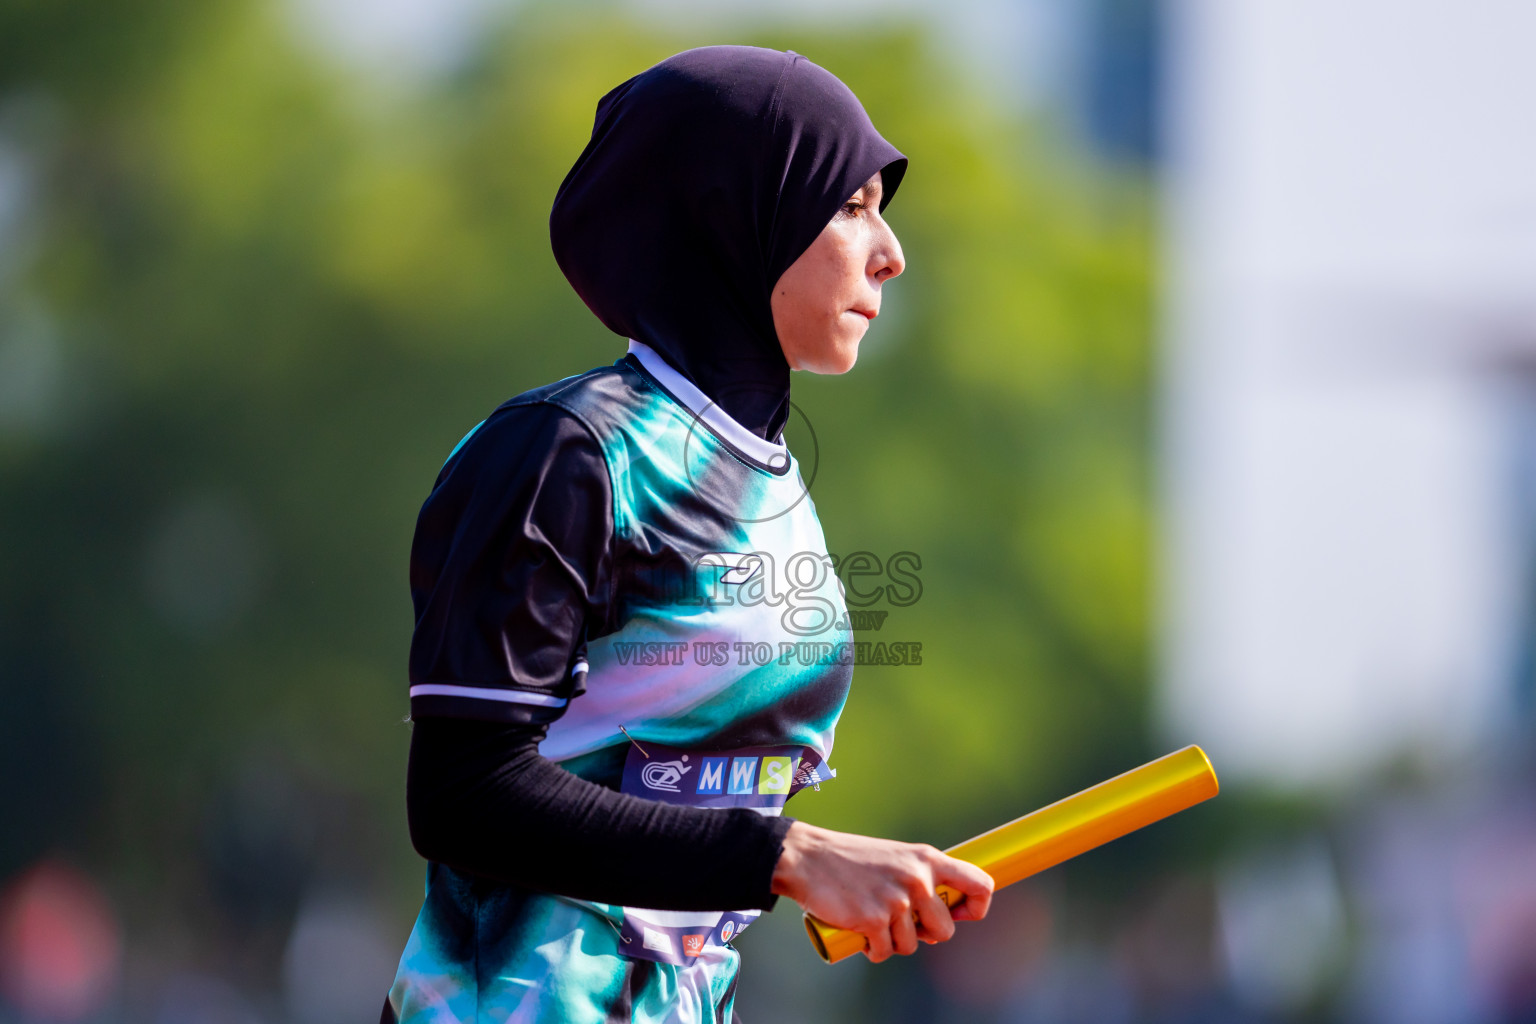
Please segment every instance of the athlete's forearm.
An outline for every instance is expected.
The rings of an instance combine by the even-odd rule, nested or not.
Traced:
[[[422,856],[470,873],[559,894],[602,902],[661,909],[696,910],[767,908],[773,905],[772,878],[790,819],[765,817],[747,808],[717,810],[670,805],[622,794],[567,772],[538,754],[544,727],[427,717],[414,723],[406,792],[412,842]]]

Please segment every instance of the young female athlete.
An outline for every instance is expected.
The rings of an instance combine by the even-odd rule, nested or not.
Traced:
[[[410,653],[412,737],[407,793],[412,842],[430,863],[426,898],[383,1011],[386,1022],[729,1022],[739,959],[729,940],[782,893],[829,922],[863,932],[873,961],[951,937],[955,921],[984,916],[992,889],[988,875],[931,848],[820,829],[779,814],[790,793],[833,776],[827,761],[852,672],[846,612],[810,497],[781,435],[789,412],[789,370],[845,373],[904,256],[882,214],[908,162],[876,132],[855,96],[832,75],[798,55],[745,47],[711,47],[678,54],[618,87],[599,102],[592,139],[559,189],[550,220],[554,253],[568,280],[605,325],[631,340],[624,359],[508,400],[453,450],[420,514],[409,569],[417,620]],[[932,892],[941,882],[966,894],[953,915]]]

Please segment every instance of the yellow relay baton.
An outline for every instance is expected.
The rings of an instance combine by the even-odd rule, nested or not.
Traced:
[[[949,856],[974,864],[991,875],[997,888],[1007,886],[1217,795],[1220,786],[1208,757],[1200,747],[1191,745],[965,841],[944,851]],[[855,931],[834,927],[807,913],[803,920],[812,943],[823,960],[831,964],[865,950],[866,937]],[[955,906],[961,894],[942,884],[934,890],[947,906]]]

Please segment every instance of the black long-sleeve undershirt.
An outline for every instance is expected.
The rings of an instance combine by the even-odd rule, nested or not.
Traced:
[[[540,756],[537,747],[546,727],[430,717],[414,723],[406,791],[412,842],[421,855],[459,870],[504,882],[598,902],[676,910],[770,909],[778,898],[770,892],[772,874],[791,818],[766,817],[746,807],[717,810],[670,805],[623,794],[578,777]]]

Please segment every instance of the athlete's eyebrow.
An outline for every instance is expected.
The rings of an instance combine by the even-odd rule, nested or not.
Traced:
[[[864,194],[866,204],[878,206],[882,195],[882,183],[879,177],[875,176],[866,181],[861,187]]]

